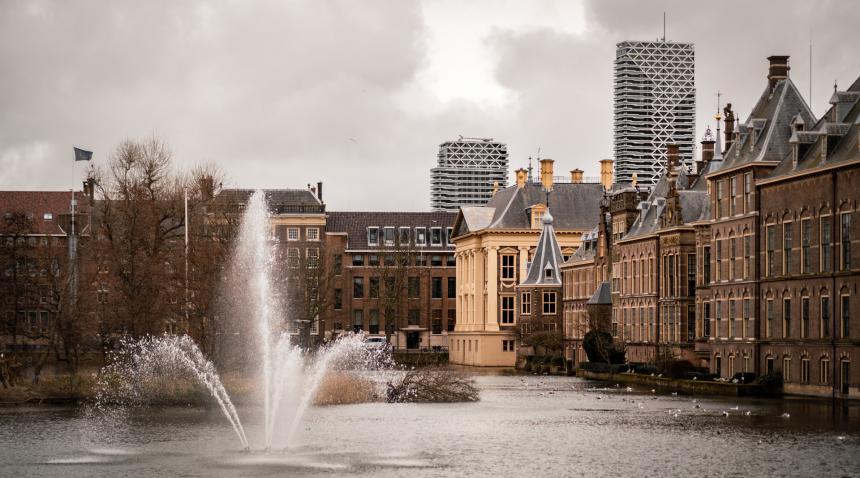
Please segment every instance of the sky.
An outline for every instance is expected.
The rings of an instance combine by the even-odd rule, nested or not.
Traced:
[[[328,210],[429,210],[429,170],[435,166],[439,143],[459,137],[492,137],[508,144],[511,171],[526,165],[529,155],[555,159],[556,176],[578,167],[597,177],[599,160],[612,157],[612,71],[616,43],[626,40],[652,40],[662,36],[664,10],[667,16],[666,39],[695,43],[698,141],[707,126],[714,126],[718,90],[744,120],[766,84],[767,55],[790,54],[791,77],[806,96],[810,90],[810,40],[812,45],[812,108],[819,117],[825,110],[835,82],[844,89],[860,75],[860,11],[852,1],[767,0],[702,2],[685,0],[665,1],[364,0],[216,1],[86,1],[0,0],[0,190],[67,190],[84,175],[84,167],[73,168],[72,145],[94,151],[94,163],[105,164],[120,141],[157,135],[169,144],[178,169],[202,163],[216,164],[226,176],[225,187],[302,188],[322,180]]]

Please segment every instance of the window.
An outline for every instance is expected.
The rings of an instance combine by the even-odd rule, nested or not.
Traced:
[[[821,260],[820,269],[823,272],[831,272],[831,249],[830,245],[831,241],[830,218],[829,216],[820,217],[820,262]]]
[[[543,315],[556,315],[556,292],[549,291],[545,291],[543,294]]]
[[[691,304],[687,306],[687,341],[691,342],[695,340],[695,306]],[[640,319],[644,324],[644,318],[643,309],[640,308]]]
[[[298,248],[289,248],[287,252],[288,252],[288,266],[292,268],[297,268],[299,265],[300,253]]]
[[[730,215],[736,215],[736,206],[737,184],[737,176],[730,178]]]
[[[410,245],[411,235],[411,229],[408,227],[400,227],[399,230],[398,241],[400,246],[404,247]]]
[[[364,277],[353,277],[353,298],[364,298]]]
[[[821,296],[820,317],[821,317],[820,324],[820,338],[826,338],[830,336],[830,305],[828,296]]]
[[[446,244],[449,246],[454,246],[453,235],[453,228],[451,227],[447,227],[446,230]]]
[[[456,258],[454,254],[450,254],[446,255],[446,266],[449,267],[455,267],[456,265]]]
[[[753,210],[753,206],[751,202],[752,196],[751,197],[752,185],[752,173],[746,173],[744,176],[744,204],[745,212],[749,212]]]
[[[319,263],[319,248],[308,248],[306,251],[307,260],[307,264],[309,268],[314,268],[318,267]]]
[[[809,297],[801,297],[801,338],[809,338],[809,320],[810,306]]]
[[[743,322],[741,334],[742,334],[742,338],[753,338],[753,330],[752,332],[750,321],[751,303],[750,299],[744,298],[743,301]]]
[[[379,298],[380,286],[380,277],[371,277],[369,281],[369,288],[368,297],[374,299]]]
[[[441,228],[437,227],[433,227],[430,234],[431,242],[431,246],[442,246],[442,232]]]
[[[711,336],[711,310],[710,303],[706,302],[703,305],[703,336],[707,338]]]
[[[379,246],[379,227],[367,227],[367,242],[369,246]]]
[[[364,256],[361,254],[354,254],[352,257],[352,264],[354,267],[357,266],[363,266],[364,264]]]
[[[514,340],[502,340],[502,347],[504,352],[513,352],[514,350]]]
[[[746,234],[743,239],[743,262],[744,266],[743,275],[744,279],[749,279],[751,272],[751,259],[752,255],[751,248],[751,236],[748,234]]]
[[[514,324],[514,296],[501,296],[501,324],[505,325],[509,325]]]
[[[448,277],[447,280],[447,298],[452,299],[456,298],[456,278],[454,277]]]
[[[103,283],[99,283],[97,290],[97,302],[100,304],[107,304],[108,300],[108,295],[109,291],[107,285]]]
[[[730,298],[728,301],[729,312],[728,310],[728,331],[727,335],[730,339],[734,337],[734,324],[736,319],[735,300]]]
[[[709,284],[711,280],[711,256],[710,252],[711,250],[709,246],[705,246],[703,249],[703,284]],[[651,267],[653,271],[653,264]]]
[[[695,296],[696,282],[696,254],[687,254],[687,294],[690,298]]]
[[[43,220],[49,221],[53,219],[53,214],[51,213],[44,213],[43,216]]]
[[[368,265],[372,267],[378,267],[380,263],[379,255],[377,254],[370,254],[368,257]]]
[[[723,188],[723,181],[717,181],[716,214],[717,219],[722,217],[722,212]]]
[[[735,263],[737,259],[737,242],[735,237],[730,237],[729,242],[730,246],[729,265],[729,280],[734,280],[737,278],[735,268]]]
[[[669,296],[676,296],[675,281],[676,276],[675,263],[675,256],[667,256],[666,258],[668,261],[669,266],[668,269],[669,291]]]
[[[442,265],[442,256],[437,254],[435,254],[431,256],[431,260],[430,262],[432,267],[441,267]]]
[[[415,326],[420,326],[420,319],[421,315],[420,313],[420,309],[409,309],[408,314],[408,325]]]
[[[792,238],[792,222],[785,222],[783,225],[783,252],[782,271],[783,275],[791,275],[791,260]]]
[[[306,237],[308,241],[319,241],[319,228],[311,227],[307,228],[306,229]]]
[[[451,308],[447,310],[447,331],[452,333],[455,329],[456,323],[456,309]]]
[[[801,222],[801,239],[802,243],[801,254],[801,273],[812,273],[811,266],[810,250],[812,230],[812,221],[809,219],[803,219]]]
[[[840,326],[840,338],[846,338],[850,337],[850,300],[849,302],[850,296],[846,295],[842,295],[840,298],[841,300],[841,304],[840,311],[841,315]]]
[[[830,360],[827,358],[822,358],[820,361],[819,376],[819,380],[820,384],[829,384]]]
[[[766,304],[766,314],[765,333],[765,337],[772,337],[773,329],[774,312],[773,299],[767,299]]]
[[[396,263],[395,256],[396,255],[388,253],[390,254],[385,254],[383,257],[384,261],[384,265],[387,267],[394,267]]]
[[[783,357],[783,382],[791,382],[791,361],[790,357]]]
[[[531,292],[523,292],[521,296],[521,315],[531,315]]]
[[[431,334],[438,335],[442,334],[442,313],[441,309],[432,309],[431,312]]]
[[[723,258],[722,249],[722,242],[718,237],[715,242],[716,242],[716,280],[721,281],[723,276],[722,267],[722,256]]]
[[[342,289],[338,288],[334,290],[333,307],[336,311],[342,309],[343,305],[343,293]]]
[[[369,334],[379,334],[379,309],[371,309],[369,312]]]
[[[442,277],[431,277],[431,298],[436,299],[441,299],[443,294],[442,293]]]
[[[787,338],[791,336],[791,299],[785,298],[787,299],[783,299],[783,310],[782,337]]]
[[[849,270],[851,267],[851,213],[843,213],[841,216],[841,233],[840,242],[841,246],[840,263],[840,270]]]
[[[810,382],[810,361],[808,357],[803,357],[801,360],[801,373],[800,382],[807,384]]]
[[[341,275],[342,273],[342,254],[335,254],[333,257],[333,270],[335,275]]]
[[[427,241],[426,234],[426,228],[422,227],[415,227],[415,246],[425,246]]]
[[[515,279],[515,255],[501,255],[502,264],[502,268],[501,275],[502,279]]]
[[[299,239],[299,228],[297,227],[289,227],[287,230],[287,240],[292,241],[298,241]]]
[[[766,263],[765,268],[767,277],[772,277],[774,274],[774,268],[775,232],[775,225],[768,225],[766,228]]]
[[[715,309],[715,319],[714,336],[718,338],[720,337],[721,331],[722,309],[720,300],[716,300],[714,305]]]
[[[385,246],[395,246],[395,227],[385,227],[383,230],[383,238]]]
[[[358,333],[362,331],[364,326],[363,310],[359,309],[353,311],[353,332]]]
[[[420,298],[420,281],[419,277],[408,277],[408,298]]]

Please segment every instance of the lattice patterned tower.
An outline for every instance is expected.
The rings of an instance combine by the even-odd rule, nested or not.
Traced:
[[[462,206],[484,206],[493,194],[494,186],[504,187],[507,185],[508,155],[506,145],[491,138],[467,138],[461,137],[457,140],[444,142],[440,146],[438,156],[438,165],[431,170],[431,208],[435,211],[456,211]]]
[[[649,186],[656,183],[665,167],[665,145],[673,143],[679,145],[679,160],[689,168],[694,159],[695,121],[694,44],[662,41],[644,42],[627,41],[617,44],[614,72],[614,138],[616,182],[631,183],[635,172],[639,184]]]

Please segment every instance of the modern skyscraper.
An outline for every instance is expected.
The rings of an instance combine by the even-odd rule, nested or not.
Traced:
[[[694,45],[687,43],[678,43],[660,40],[647,42],[628,41],[617,44],[614,72],[614,137],[616,181],[622,183],[630,183],[636,173],[638,184],[651,186],[656,183],[666,166],[665,145],[674,143],[678,145],[680,162],[687,166],[692,164],[694,152],[695,120]]]
[[[431,207],[433,211],[450,211],[455,212],[462,206],[484,206],[493,195],[494,186],[503,188],[507,185],[508,169],[508,156],[506,145],[491,138],[465,138],[461,136],[458,140],[448,141],[440,144],[437,167],[431,169]]]

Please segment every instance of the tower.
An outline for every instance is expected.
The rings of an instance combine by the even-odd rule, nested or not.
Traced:
[[[442,143],[439,148],[437,167],[431,169],[431,210],[436,211],[450,211],[455,212],[462,206],[483,206],[493,195],[494,184],[507,185],[508,157],[506,145],[491,138],[461,138]]]
[[[627,41],[617,44],[614,74],[614,138],[616,183],[630,183],[635,172],[639,183],[646,187],[656,183],[666,166],[665,150],[667,144],[678,144],[680,163],[689,167],[693,161],[695,134],[694,48],[692,44],[663,41],[644,42]]]

